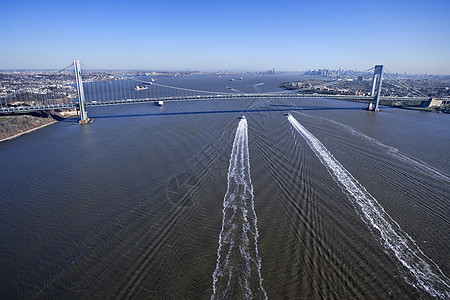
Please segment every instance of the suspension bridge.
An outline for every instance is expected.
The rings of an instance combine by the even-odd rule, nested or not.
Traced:
[[[231,92],[220,92],[208,91],[177,87],[161,84],[146,76],[115,75],[110,73],[100,72],[82,73],[80,61],[76,60],[65,69],[46,75],[36,75],[35,81],[30,83],[28,87],[0,96],[0,113],[6,113],[60,109],[79,109],[80,124],[86,124],[91,122],[87,115],[87,107],[94,106],[104,106],[151,102],[162,103],[166,101],[177,101],[223,99],[262,98],[320,98],[363,101],[368,103],[368,110],[377,111],[380,100],[395,101],[428,101],[429,97],[410,87],[406,87],[413,90],[417,96],[411,97],[403,97],[381,96],[383,65],[376,65],[373,69],[372,87],[370,95],[331,95],[303,93],[299,90],[292,92],[269,92],[243,93],[230,88]],[[399,85],[406,85],[398,80]]]

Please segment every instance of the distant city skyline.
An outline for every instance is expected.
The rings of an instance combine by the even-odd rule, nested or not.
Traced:
[[[392,73],[425,74],[450,74],[450,32],[450,1],[384,1],[371,2],[363,1],[283,1],[222,1],[130,1],[117,3],[113,1],[6,1],[2,4],[0,15],[0,36],[2,43],[0,50],[0,69],[62,69],[78,58],[84,64],[101,69],[192,70],[230,70],[257,71],[275,69],[281,71],[304,71],[310,69],[331,69],[364,70],[383,63]]]

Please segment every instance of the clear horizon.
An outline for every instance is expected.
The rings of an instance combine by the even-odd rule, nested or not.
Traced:
[[[74,3],[44,0],[39,2],[27,1],[8,1],[2,5],[0,16],[0,34],[3,46],[0,52],[0,70],[27,69],[61,69],[67,66],[75,59],[98,69],[121,70],[212,71],[260,71],[272,69],[288,72],[312,69],[338,69],[363,71],[381,63],[393,73],[450,75],[450,18],[446,15],[450,9],[450,2],[437,0],[426,1],[390,1],[382,0],[375,3],[351,0],[337,2],[324,0],[319,3],[299,1],[287,1],[282,3],[270,1],[248,1],[244,3],[234,0],[223,2],[197,1],[192,2],[178,1],[137,1],[114,3],[103,1],[78,1]]]

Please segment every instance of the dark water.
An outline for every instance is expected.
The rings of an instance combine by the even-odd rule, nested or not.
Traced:
[[[170,299],[250,298],[291,299],[410,299],[449,298],[450,195],[449,116],[387,108],[378,113],[363,111],[364,104],[321,99],[267,99],[198,101],[166,103],[162,108],[149,104],[91,108],[88,115],[96,120],[89,126],[72,125],[74,120],[67,120],[1,144],[0,277],[0,294],[2,298],[143,298]],[[199,76],[157,78],[160,83],[199,89],[228,91],[227,85],[244,92],[275,90],[279,82],[293,79],[285,77],[255,76],[229,82],[230,76]]]

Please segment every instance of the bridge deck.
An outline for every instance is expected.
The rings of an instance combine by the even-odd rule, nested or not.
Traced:
[[[319,98],[343,100],[348,100],[373,101],[373,97],[369,96],[345,95],[304,94],[283,93],[248,93],[244,94],[224,94],[202,95],[191,96],[169,97],[148,98],[136,99],[126,99],[102,101],[94,101],[86,102],[86,106],[101,106],[116,105],[151,102],[162,101],[180,101],[197,100],[220,99],[231,99],[254,98]],[[59,104],[36,106],[4,106],[0,107],[0,112],[6,113],[11,112],[48,110],[55,109],[73,109],[78,107],[78,103],[69,103],[67,104]],[[428,98],[410,97],[388,97],[380,97],[380,100],[395,101],[425,101],[429,100]]]

